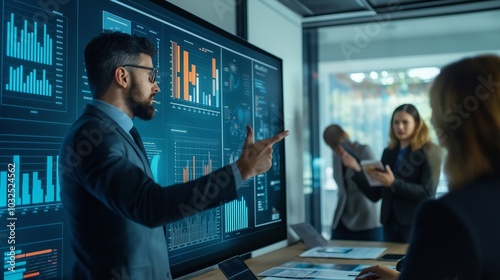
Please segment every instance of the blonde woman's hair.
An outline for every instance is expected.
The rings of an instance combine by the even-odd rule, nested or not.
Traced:
[[[445,166],[445,172],[449,175],[450,190],[454,190],[475,179],[484,175],[491,174],[500,169],[500,57],[493,55],[483,55],[458,61],[444,67],[434,81],[430,91],[430,103],[432,110],[432,119],[441,145],[448,150]]]
[[[399,139],[397,139],[396,135],[393,128],[393,123],[395,114],[399,112],[405,112],[411,115],[415,122],[416,126],[414,131],[411,137],[410,146],[413,151],[418,150],[431,141],[428,128],[415,106],[411,104],[402,104],[395,109],[392,115],[391,120],[390,127],[391,127],[389,135],[390,136],[389,145],[388,145],[391,150],[397,147],[399,143]]]

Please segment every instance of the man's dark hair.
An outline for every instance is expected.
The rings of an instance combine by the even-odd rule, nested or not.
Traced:
[[[343,142],[347,140],[345,131],[338,125],[334,124],[329,126],[325,129],[325,130],[323,134],[324,141],[331,147],[333,148],[338,146]]]
[[[104,31],[89,42],[85,49],[84,56],[89,86],[94,98],[99,98],[109,86],[113,78],[115,69],[120,66],[127,64],[137,64],[141,53],[153,56],[156,54],[156,48],[154,44],[145,37],[142,37],[119,32]]]

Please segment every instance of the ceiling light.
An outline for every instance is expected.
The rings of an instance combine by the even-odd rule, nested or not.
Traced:
[[[413,68],[408,70],[408,76],[412,78],[418,78],[425,81],[430,80],[434,78],[439,74],[440,70],[439,68],[435,67],[424,67],[422,68]]]
[[[350,78],[355,82],[360,83],[365,79],[366,75],[365,73],[352,73],[354,74],[350,74]]]

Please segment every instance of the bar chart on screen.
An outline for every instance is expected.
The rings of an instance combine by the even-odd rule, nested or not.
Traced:
[[[236,200],[229,202],[224,205],[225,219],[225,233],[228,233],[243,229],[249,228],[249,208],[246,201],[244,197],[242,197]]]
[[[172,85],[171,105],[184,109],[197,111],[213,114],[219,114],[220,102],[220,76],[216,51],[219,49],[209,45],[196,44],[192,41],[185,41],[181,42],[171,41]]]
[[[4,50],[3,55],[2,76],[5,77],[1,101],[2,105],[53,111],[67,111],[67,98],[65,90],[67,89],[67,80],[65,74],[67,70],[66,62],[67,58],[66,46],[67,24],[67,18],[60,13],[53,13],[43,21],[39,21],[34,15],[40,10],[36,7],[18,2],[15,4],[5,1],[3,16],[6,21],[3,32]]]
[[[14,155],[12,161],[16,168],[14,174],[17,179],[19,189],[16,193],[16,205],[25,207],[45,203],[49,204],[60,203],[60,198],[59,193],[60,187],[59,180],[56,174],[57,172],[57,166],[58,156],[47,156],[41,160],[46,160],[46,169],[43,175],[38,172],[39,171],[26,172],[22,169],[21,158],[19,155]],[[7,171],[0,171],[0,193],[3,194],[0,198],[0,209],[8,207],[6,201],[7,187]]]
[[[219,207],[215,208],[209,209],[177,222],[171,223],[167,225],[167,234],[169,250],[175,250],[184,248],[203,243],[215,242],[221,239],[221,211]]]
[[[176,182],[185,182],[196,179],[202,176],[210,174],[213,171],[221,167],[220,156],[220,152],[215,143],[213,143],[207,139],[200,139],[186,138],[184,139],[177,139],[174,144],[174,161],[176,173],[175,180]]]
[[[22,136],[20,135],[1,135],[0,146],[0,215],[7,207],[7,198],[8,194],[15,196],[16,211],[32,211],[32,208],[46,207],[59,208],[61,203],[59,192],[60,191],[58,153],[60,144],[59,143],[58,137],[39,137],[27,135]],[[8,193],[8,184],[10,183],[15,187],[14,192]],[[8,168],[9,164],[14,167],[9,171]],[[17,137],[15,142],[13,137]],[[14,180],[9,181],[9,178]]]
[[[7,246],[6,242],[0,241],[0,251],[4,259],[4,263],[2,275],[4,280],[37,279],[60,279],[62,272],[62,254],[63,240],[62,223],[49,224],[25,227],[17,227],[15,230],[15,250],[11,250],[11,244]]]

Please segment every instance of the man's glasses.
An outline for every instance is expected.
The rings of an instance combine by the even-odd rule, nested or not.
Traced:
[[[135,65],[127,64],[126,65],[122,65],[122,67],[131,67],[143,69],[149,70],[151,71],[148,80],[152,83],[154,83],[156,80],[158,72],[158,70],[157,68],[153,68],[139,65]]]

